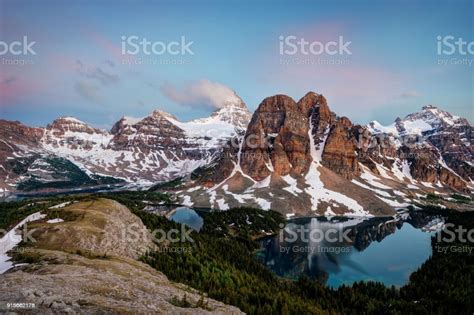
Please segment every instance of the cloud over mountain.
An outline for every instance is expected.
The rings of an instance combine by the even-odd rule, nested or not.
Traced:
[[[162,93],[168,98],[174,102],[184,106],[202,106],[214,108],[220,108],[226,103],[239,101],[238,97],[233,90],[223,84],[206,80],[200,80],[196,81],[192,81],[180,88],[178,88],[168,83],[162,84],[161,89]]]

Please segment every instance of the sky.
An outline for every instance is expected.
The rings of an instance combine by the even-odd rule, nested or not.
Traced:
[[[253,112],[265,97],[277,94],[286,94],[297,100],[310,90],[325,95],[332,111],[363,125],[374,119],[386,125],[395,119],[420,110],[422,106],[432,104],[473,121],[474,113],[474,43],[468,51],[467,45],[474,41],[474,1],[453,0],[449,1],[214,1],[119,1],[0,0],[0,118],[20,121],[31,126],[44,126],[60,116],[73,116],[99,127],[108,128],[123,116],[143,117],[157,108],[171,113],[183,121],[207,116],[235,91]],[[439,39],[453,41],[460,39],[466,42],[464,49],[441,44]],[[147,47],[134,45],[145,39],[150,43]],[[297,40],[307,42],[306,46],[296,45]],[[156,49],[150,50],[151,42]]]

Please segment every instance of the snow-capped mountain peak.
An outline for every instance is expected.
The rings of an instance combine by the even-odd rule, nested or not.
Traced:
[[[73,133],[93,134],[97,134],[106,135],[110,133],[106,130],[101,128],[96,128],[85,122],[69,115],[64,117],[60,117],[54,120],[44,128],[46,135],[63,136],[74,136]]]
[[[121,119],[122,122],[123,120],[123,124],[128,125],[134,125],[140,122],[144,117],[139,118],[128,116],[123,116]]]
[[[176,120],[178,119],[173,115],[167,112],[157,109],[156,109],[147,117],[157,118],[161,119],[162,118],[170,118]]]
[[[32,149],[24,150],[22,156],[34,151],[36,155],[29,169],[35,170],[36,160],[43,163],[43,159],[52,156],[68,161],[88,174],[103,176],[113,176],[134,184],[145,185],[189,174],[196,168],[210,163],[231,137],[235,137],[236,129],[245,129],[251,116],[244,103],[238,96],[226,99],[226,101],[210,117],[190,122],[181,122],[174,115],[158,109],[154,110],[145,117],[139,118],[124,116],[114,124],[110,131],[94,128],[85,122],[70,116],[57,118],[45,128],[35,129],[5,122],[3,129],[8,130],[18,128],[26,130],[32,134]],[[19,158],[20,154],[17,148],[20,144],[20,140],[11,143],[11,159]],[[30,177],[24,176],[11,179],[11,186],[16,181],[21,182]],[[34,178],[40,180],[45,173],[34,172]]]
[[[87,124],[86,123],[74,117],[70,116],[66,116],[58,118],[66,121],[69,121],[73,123],[83,124]]]
[[[465,120],[446,111],[440,109],[432,105],[429,105],[422,107],[422,111],[408,115],[407,115],[403,121],[407,122],[408,121],[422,121],[428,124],[433,128],[437,128],[442,125],[447,126],[454,126],[465,123]]]
[[[60,117],[54,120],[52,123],[47,126],[48,129],[52,129],[56,128],[61,129],[69,129],[73,130],[76,129],[91,128],[88,124],[74,117],[68,116],[64,116],[66,117]]]
[[[381,133],[392,134],[396,136],[413,135],[421,135],[425,132],[438,130],[442,128],[465,126],[469,126],[469,122],[465,119],[451,114],[432,105],[423,106],[421,111],[407,115],[404,119],[398,119],[393,123],[387,126],[384,126],[376,121],[370,122],[367,127],[372,133],[377,134]]]
[[[234,94],[234,97],[228,99],[216,110],[207,118],[198,119],[191,122],[196,123],[209,123],[224,122],[230,124],[239,129],[242,130],[246,129],[249,122],[252,116],[246,105],[241,98]]]

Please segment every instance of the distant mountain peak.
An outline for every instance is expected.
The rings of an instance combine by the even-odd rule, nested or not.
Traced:
[[[178,120],[175,116],[167,112],[157,109],[155,109],[150,115],[151,117],[158,118],[171,118],[175,120]]]
[[[239,129],[246,129],[250,120],[252,116],[246,105],[241,98],[234,93],[234,97],[228,99],[223,103],[221,107],[215,110],[209,117],[205,118],[197,119],[191,122],[200,123],[210,123],[219,121],[224,122],[230,124]]]
[[[231,124],[242,129],[245,129],[250,121],[252,115],[243,101],[240,100],[240,102],[234,103],[229,103],[212,113],[211,116],[219,119],[220,120]]]
[[[85,122],[71,116],[63,116],[65,117],[60,117],[54,120],[49,124],[47,125],[46,130],[51,132],[55,134],[61,134],[67,132],[80,132],[92,134],[93,133],[106,133],[106,131],[96,128],[91,126]]]
[[[134,125],[143,120],[143,117],[139,118],[128,116],[124,116],[119,120],[121,121],[126,125]]]
[[[58,118],[61,119],[77,123],[85,124],[86,123],[72,116],[65,116],[63,117]]]
[[[469,123],[464,119],[454,115],[433,105],[422,106],[422,111],[410,114],[405,117],[404,121],[421,121],[429,124],[432,128],[436,129],[442,126],[449,126],[464,125]]]
[[[409,114],[403,119],[397,118],[394,123],[387,126],[384,126],[377,121],[373,121],[368,124],[369,129],[374,133],[391,133],[395,135],[416,134],[421,134],[424,132],[432,130],[437,130],[444,128],[463,126],[469,126],[469,122],[465,119],[454,115],[433,105],[427,105],[422,107],[421,111]]]
[[[437,109],[437,107],[433,105],[426,105],[422,107],[422,110]]]
[[[86,125],[88,124],[83,121],[82,121],[72,116],[61,116],[63,117],[56,118],[51,124],[51,125],[58,124],[75,124]]]

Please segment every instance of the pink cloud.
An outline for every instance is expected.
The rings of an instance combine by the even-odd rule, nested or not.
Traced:
[[[37,80],[33,80],[26,76],[20,76],[13,74],[0,73],[0,107],[14,106],[18,101],[22,99],[36,94],[37,96],[44,88],[44,84]]]
[[[128,59],[135,59],[135,56],[126,55],[126,56],[122,54],[122,49],[120,43],[122,38],[116,38],[118,39],[111,40],[105,35],[98,31],[94,30],[90,28],[88,28],[83,31],[85,35],[89,37],[104,51],[112,58],[109,59],[113,59],[116,61],[120,61],[125,57]]]
[[[414,90],[410,78],[395,69],[391,69],[382,64],[378,64],[368,55],[364,55],[356,48],[355,43],[351,43],[351,55],[347,54],[334,56],[326,54],[316,55],[280,55],[278,44],[273,44],[262,49],[262,53],[255,59],[255,68],[261,68],[262,78],[268,85],[280,86],[290,91],[304,93],[309,90],[324,94],[328,99],[333,110],[342,114],[350,114],[360,115],[359,111],[370,111],[391,104],[396,100],[400,101],[400,95],[404,92]],[[279,32],[282,36],[291,35],[303,38],[308,41],[319,41],[324,43],[330,41],[337,41],[339,36],[343,36],[345,41],[352,41],[351,35],[353,27],[343,22],[322,22],[309,25],[301,25]],[[279,43],[279,39],[275,37],[274,43]],[[325,64],[324,62],[335,62],[337,64]],[[298,98],[301,95],[293,95]],[[300,63],[295,62],[297,59]]]

